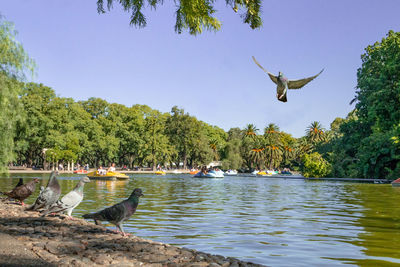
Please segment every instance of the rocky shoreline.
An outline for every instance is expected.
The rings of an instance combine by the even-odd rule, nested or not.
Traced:
[[[104,227],[95,225],[82,219],[70,220],[60,216],[40,218],[38,212],[29,212],[12,201],[1,198],[0,203],[0,266],[108,266],[165,266],[169,267],[176,266],[187,266],[198,267],[209,266],[216,267],[221,266],[225,267],[248,266],[262,266],[262,265],[241,261],[235,258],[213,255],[186,248],[182,248],[149,240],[134,236],[124,237],[119,234],[115,234]]]

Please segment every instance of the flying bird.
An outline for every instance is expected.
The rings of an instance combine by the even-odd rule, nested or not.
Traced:
[[[129,198],[125,200],[110,207],[104,209],[95,213],[87,214],[83,215],[83,218],[88,219],[94,219],[96,226],[100,223],[97,221],[107,221],[113,223],[119,229],[120,233],[124,236],[126,235],[124,231],[122,223],[131,217],[135,212],[139,203],[139,197],[143,196],[141,188],[136,188],[131,194]]]
[[[10,198],[12,198],[20,201],[21,205],[23,206],[25,205],[23,201],[27,198],[35,191],[36,187],[36,183],[40,182],[38,178],[36,178],[31,181],[25,184],[19,185],[21,186],[16,186],[14,189],[9,192],[2,192]]]
[[[68,217],[68,218],[73,219],[71,215],[73,209],[79,205],[83,199],[83,192],[84,184],[91,181],[88,177],[83,177],[78,183],[74,189],[65,195],[59,200],[51,206],[47,210],[43,211],[42,217],[46,216],[49,213],[66,213]]]
[[[277,96],[278,100],[283,102],[287,102],[287,89],[299,89],[301,88],[311,81],[317,77],[322,73],[324,69],[321,70],[318,74],[311,77],[298,80],[290,80],[286,78],[282,72],[279,72],[278,76],[276,76],[269,72],[260,65],[257,61],[254,56],[252,57],[254,61],[262,70],[268,74],[270,78],[277,86]]]
[[[61,189],[56,177],[59,173],[57,171],[53,171],[50,176],[50,177],[47,185],[45,189],[42,185],[40,188],[40,192],[34,204],[27,208],[26,210],[33,210],[33,211],[41,209],[46,209],[46,210],[52,205],[59,199],[61,193]]]

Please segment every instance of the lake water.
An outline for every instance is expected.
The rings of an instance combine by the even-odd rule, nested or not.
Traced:
[[[400,188],[394,188],[386,184],[368,184],[360,183],[312,181],[270,178],[244,177],[226,177],[222,179],[205,179],[193,178],[188,175],[131,175],[130,181],[93,181],[85,186],[85,199],[73,212],[73,216],[79,217],[84,213],[93,212],[116,203],[128,197],[134,188],[140,187],[144,193],[136,213],[125,225],[125,230],[141,237],[220,255],[231,256],[244,260],[271,266],[316,266],[327,265],[331,266],[348,265],[376,266],[400,264]],[[20,177],[24,177],[26,182],[33,177],[42,178],[41,184],[47,185],[48,174],[40,175],[27,175],[15,174],[8,178],[0,178],[0,192],[12,188]],[[63,194],[71,190],[80,177],[63,175],[59,178]],[[38,187],[36,193],[24,202],[31,204],[39,192]]]

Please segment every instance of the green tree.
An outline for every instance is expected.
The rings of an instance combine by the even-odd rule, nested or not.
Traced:
[[[182,33],[182,31],[188,29],[190,34],[194,35],[202,33],[203,29],[217,31],[221,28],[221,23],[214,15],[216,11],[214,7],[215,1],[211,0],[175,0],[176,9],[175,14],[176,18],[175,29],[176,33]],[[114,3],[119,3],[125,11],[131,14],[130,24],[141,28],[147,26],[147,21],[143,11],[146,5],[154,9],[163,4],[163,0],[134,1],[126,0],[107,0],[106,8],[105,7],[104,0],[97,0],[97,9],[99,13],[105,13],[106,9],[109,10],[112,9]],[[244,12],[240,15],[242,18],[244,23],[249,24],[252,29],[261,27],[262,21],[260,16],[261,6],[261,0],[225,0],[227,5],[232,7],[232,8],[236,13],[240,8]]]
[[[324,177],[331,172],[331,167],[330,163],[323,158],[318,152],[314,152],[310,154],[304,154],[302,158],[303,165],[302,169],[302,173],[304,177],[313,177],[317,178]]]
[[[228,131],[228,136],[226,145],[224,149],[222,164],[223,169],[237,169],[241,168],[243,164],[243,160],[241,156],[240,150],[242,145],[242,138],[243,132],[238,128],[233,128]]]
[[[337,137],[333,139],[333,150],[330,157],[334,167],[333,175],[345,175],[372,178],[397,178],[400,174],[399,148],[392,140],[398,136],[397,126],[400,120],[400,112],[399,108],[400,102],[400,33],[391,31],[381,41],[369,46],[365,49],[365,53],[361,56],[362,65],[357,72],[357,82],[356,97],[351,101],[356,103],[356,107],[340,125]]]
[[[24,80],[26,72],[29,71],[33,72],[34,66],[34,62],[28,57],[21,44],[16,39],[17,32],[14,29],[13,24],[7,21],[0,15],[0,130],[0,172],[6,171],[6,165],[14,159],[14,138],[16,134],[16,127],[18,123],[21,123],[24,118],[18,96],[19,96],[22,86],[21,80]]]

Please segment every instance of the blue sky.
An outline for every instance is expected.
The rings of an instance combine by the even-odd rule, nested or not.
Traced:
[[[298,137],[303,135],[307,126],[313,121],[319,121],[327,128],[336,117],[344,117],[354,108],[348,104],[355,94],[357,68],[361,66],[361,56],[366,46],[382,39],[389,30],[399,31],[400,19],[400,0],[338,0],[332,1],[310,0],[263,0],[263,28],[253,31],[221,0],[217,2],[217,16],[223,24],[220,32],[206,32],[195,37],[185,33],[179,35],[174,32],[175,8],[173,1],[167,1],[155,11],[148,8],[144,11],[149,25],[142,30],[129,26],[129,14],[122,11],[117,4],[111,12],[101,15],[97,13],[95,0],[80,1],[76,0],[0,0],[0,13],[15,24],[18,36],[28,54],[35,60],[38,67],[34,81],[42,83],[53,88],[59,96],[83,100],[93,97],[99,97],[111,102],[127,105],[144,104],[167,113],[175,104],[199,119],[227,130],[232,127],[242,127],[251,122],[261,129],[271,122],[278,124],[281,129]],[[282,70],[289,79],[297,79],[314,75],[324,68],[324,73],[300,90],[289,90],[287,104],[276,100],[276,87],[262,71],[253,62],[250,56],[254,56],[266,69],[275,74]]]

